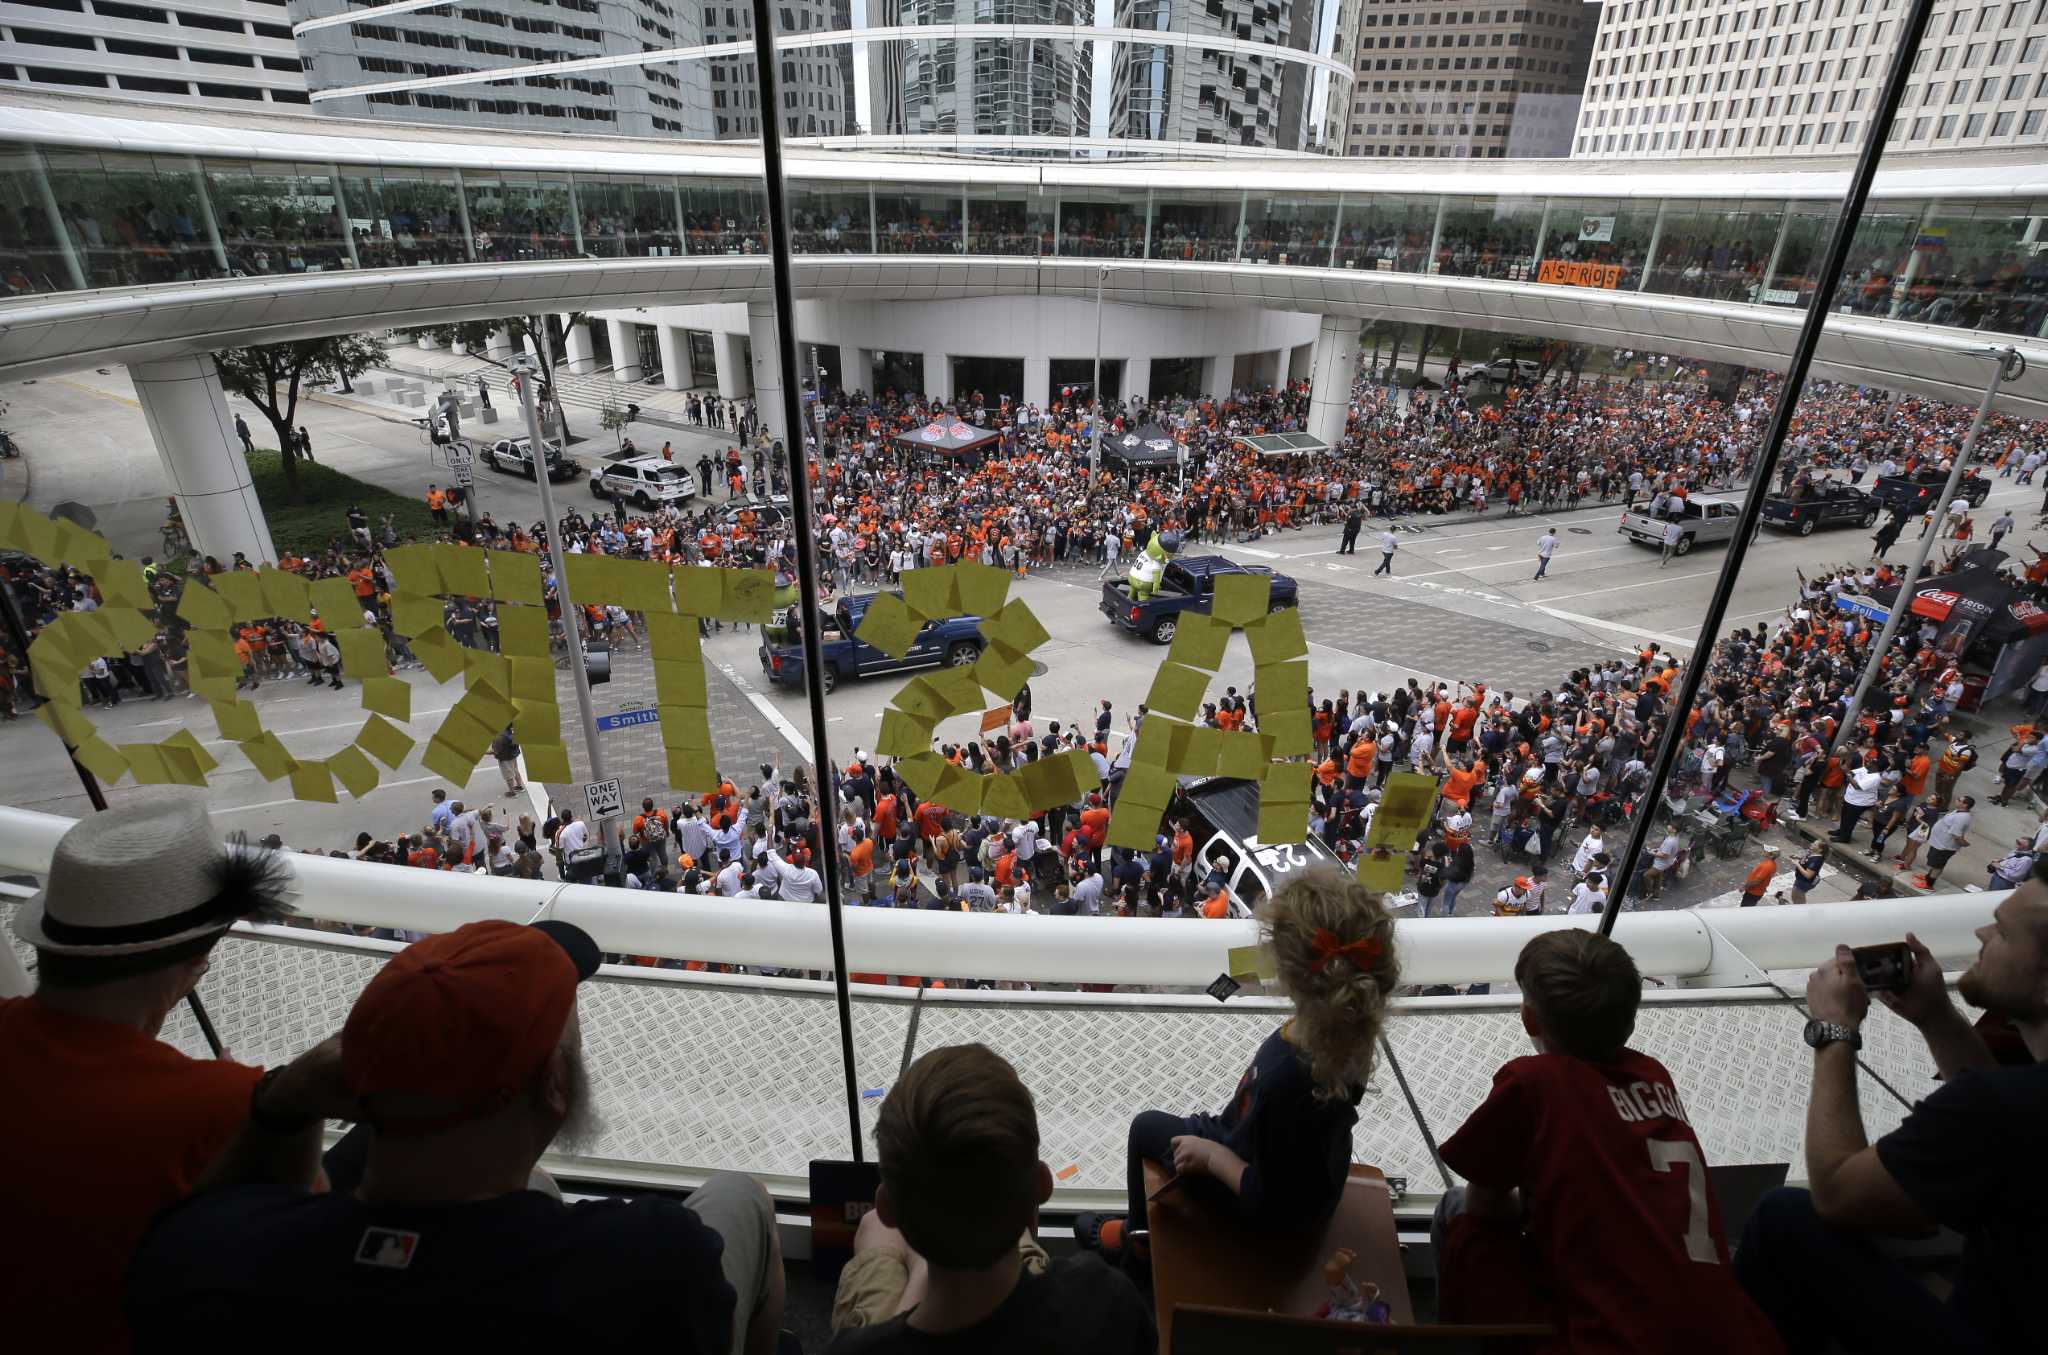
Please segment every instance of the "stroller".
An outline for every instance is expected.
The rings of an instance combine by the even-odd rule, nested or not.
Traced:
[[[1741,855],[1748,841],[1779,822],[1776,803],[1754,789],[1729,789],[1697,815],[1704,828],[1707,841],[1719,859],[1732,860]]]

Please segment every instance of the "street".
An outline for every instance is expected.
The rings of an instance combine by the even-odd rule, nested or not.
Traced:
[[[1539,516],[1400,524],[1392,577],[1377,577],[1379,520],[1368,522],[1355,555],[1338,556],[1336,525],[1284,532],[1240,545],[1187,544],[1184,554],[1218,553],[1296,577],[1316,697],[1419,680],[1478,681],[1523,697],[1555,685],[1575,668],[1633,655],[1649,642],[1686,654],[1723,559],[1723,547],[1708,545],[1659,569],[1657,552],[1617,535],[1618,506]],[[0,490],[41,509],[74,500],[91,507],[118,548],[147,554],[162,518],[163,473],[122,372],[80,373],[7,389],[13,431],[26,456],[0,464]],[[212,789],[224,826],[257,836],[278,831],[292,846],[347,850],[360,830],[385,839],[423,823],[434,778],[410,759],[361,801],[334,806],[294,803],[225,745],[200,702],[179,698],[92,712],[112,740],[159,739],[184,721],[223,758]],[[1167,651],[1111,625],[1098,610],[1100,582],[1094,566],[1060,565],[1012,584],[1051,635],[1035,652],[1034,721],[1092,724],[1100,700],[1110,700],[1119,741]],[[759,633],[728,626],[705,639],[720,767],[745,786],[763,761],[785,768],[810,756],[810,717],[800,691],[770,685],[758,659]],[[317,397],[300,406],[320,461],[405,495],[418,495],[447,474],[405,412],[372,400]],[[1734,587],[1727,624],[1750,625],[1782,616],[1797,597],[1796,569],[1812,573],[1866,557],[1869,536],[1850,527],[1805,538],[1764,531]],[[355,696],[286,680],[255,694],[265,722],[297,749],[322,757],[347,741],[364,719]],[[76,815],[86,804],[54,734],[26,719],[0,729],[16,805]],[[826,701],[828,755],[842,765],[856,748],[872,749],[883,709],[902,675],[843,682]],[[629,806],[647,794],[672,804],[656,725],[602,734],[607,774],[623,776]],[[1729,902],[1752,858],[1708,864],[1665,892],[1661,908]],[[594,691],[600,715],[654,702],[651,667],[643,653],[617,653],[613,682]],[[478,470],[478,505],[504,520],[540,516],[531,483]],[[1480,915],[1517,870],[1481,847],[1478,872],[1457,911]],[[672,438],[680,462],[727,445],[714,433],[647,427],[628,430],[644,450]],[[458,693],[415,671],[413,735],[422,741]],[[1980,811],[1980,837],[1987,851],[2030,827],[2036,815],[2018,805]],[[589,408],[570,407],[571,425],[588,439],[574,450],[590,466],[611,443]],[[470,798],[544,813],[545,798],[506,797],[487,764],[472,783]],[[1241,639],[1231,644],[1212,690],[1251,686],[1251,654]],[[1986,769],[1973,774],[1985,799],[2003,730],[2017,715],[1981,717]],[[1998,479],[1982,521],[2004,508],[2027,515],[2037,492]],[[1562,837],[1550,876],[1554,907],[1569,893],[1568,860],[1582,828]],[[1536,538],[1555,525],[1561,542],[1543,580],[1533,580]],[[581,479],[557,485],[558,505],[590,510],[593,500]],[[1858,881],[1832,869],[1815,899],[1848,898]],[[974,738],[978,722],[965,715],[938,727],[941,742]],[[1950,887],[1982,881],[1975,855],[1958,861]],[[565,716],[574,711],[564,674],[560,695]],[[1895,563],[1910,557],[1911,537],[1891,553]],[[588,761],[571,734],[579,778]]]

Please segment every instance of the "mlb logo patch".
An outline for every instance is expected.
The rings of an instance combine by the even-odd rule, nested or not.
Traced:
[[[417,1232],[373,1227],[365,1230],[354,1259],[359,1264],[401,1270],[408,1269],[421,1237]]]

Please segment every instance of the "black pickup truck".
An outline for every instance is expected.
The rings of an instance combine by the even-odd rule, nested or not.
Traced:
[[[1924,511],[1940,497],[1948,478],[1946,471],[1928,466],[1913,473],[1881,477],[1874,483],[1873,496],[1888,510],[1917,512]],[[1973,471],[1966,470],[1958,484],[1957,497],[1966,501],[1971,508],[1980,508],[1991,491],[1993,482]]]
[[[1242,565],[1218,556],[1175,558],[1166,566],[1156,593],[1141,601],[1133,601],[1128,580],[1121,578],[1103,583],[1100,608],[1111,623],[1163,644],[1171,642],[1176,631],[1178,614],[1186,609],[1208,614],[1213,604],[1215,578],[1230,574],[1271,574],[1269,611],[1293,607],[1299,602],[1296,580],[1262,566]]]

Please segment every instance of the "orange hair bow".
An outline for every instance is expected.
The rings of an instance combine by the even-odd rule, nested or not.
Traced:
[[[1319,928],[1312,934],[1311,947],[1317,957],[1310,966],[1311,972],[1321,972],[1329,963],[1340,957],[1347,959],[1362,972],[1371,968],[1384,954],[1384,946],[1377,936],[1369,935],[1350,942],[1341,942],[1332,932]]]

